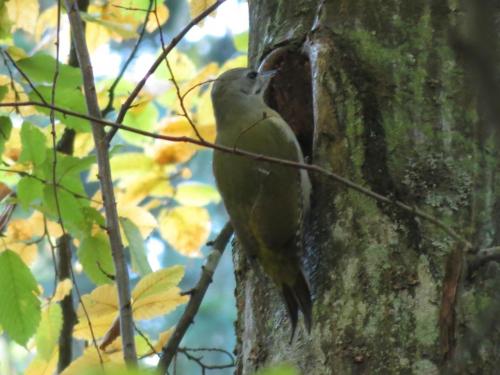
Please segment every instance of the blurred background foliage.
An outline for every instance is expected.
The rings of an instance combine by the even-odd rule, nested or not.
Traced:
[[[143,251],[141,268],[131,258],[131,278],[133,286],[148,272],[179,265],[185,266],[185,274],[178,287],[187,291],[195,285],[208,248],[205,243],[217,234],[227,219],[213,180],[211,168],[211,151],[186,143],[161,141],[120,131],[112,142],[112,167],[122,228],[127,243],[144,242],[145,246],[133,251]],[[115,108],[107,113],[107,119],[114,120],[118,109],[159,53],[162,39],[167,45],[191,19],[214,1],[172,0],[151,2],[156,15],[151,14],[137,54],[115,89],[111,104],[108,91],[139,38],[150,1],[146,0],[93,1],[83,17],[87,23],[87,37],[95,74],[101,108]],[[16,209],[0,240],[0,252],[8,249],[18,253],[34,274],[42,292],[40,298],[44,304],[54,292],[54,268],[48,238],[54,240],[61,234],[55,217],[44,210],[44,199],[33,192],[35,183],[24,184],[26,192],[19,197],[22,175],[8,171],[17,170],[32,174],[36,169],[36,157],[26,156],[28,133],[41,140],[37,147],[45,153],[50,152],[50,123],[45,112],[34,107],[25,107],[18,111],[2,107],[0,114],[10,118],[12,129],[3,149],[0,191],[4,206],[12,202],[11,192],[18,192]],[[176,81],[182,94],[191,89],[183,103],[205,140],[212,141],[216,135],[208,85],[195,85],[218,76],[224,69],[246,65],[248,15],[246,1],[228,0],[215,13],[193,28],[168,57]],[[52,0],[0,0],[0,44],[37,85],[49,87],[55,70],[46,56],[55,57],[57,6]],[[199,312],[181,346],[191,348],[215,348],[232,352],[235,344],[234,329],[235,311],[233,270],[230,251],[226,251]],[[124,124],[144,130],[167,135],[196,136],[181,108],[175,86],[166,66],[162,65],[152,76],[124,120]],[[94,250],[110,251],[102,231],[93,224],[91,237],[79,237],[74,229],[74,250],[73,264],[81,294],[88,294],[98,286],[109,282],[95,266]],[[84,194],[98,202],[100,198],[93,155],[92,137],[85,122],[60,116],[56,124],[58,138],[67,126],[77,130],[74,157],[89,161],[79,172]],[[14,342],[4,333],[0,339],[0,374],[21,374],[29,366],[29,374],[36,374],[32,360],[37,358],[36,340],[30,340],[25,347]],[[26,100],[34,93],[2,54],[0,73],[1,102]],[[169,314],[139,323],[140,328],[154,341],[161,332],[175,324],[183,310],[181,306]],[[69,26],[63,11],[60,32],[60,62],[66,64],[70,49]],[[178,374],[192,374],[200,371],[197,364],[180,354],[176,365]],[[204,353],[206,364],[227,363],[227,355],[219,352]],[[70,97],[66,107],[84,112],[80,97]],[[64,218],[70,229],[74,218],[69,211]],[[217,374],[230,374],[233,368],[215,370]],[[153,366],[156,361],[154,356],[144,360]],[[98,213],[102,210],[99,204],[90,203]],[[99,267],[106,269],[105,258]]]

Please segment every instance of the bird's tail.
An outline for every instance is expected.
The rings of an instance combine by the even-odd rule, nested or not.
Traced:
[[[293,285],[282,284],[282,291],[292,326],[292,333],[290,343],[293,339],[298,320],[298,311],[300,310],[304,317],[304,321],[306,329],[310,333],[312,322],[312,304],[311,295],[307,281],[301,269],[299,271]]]

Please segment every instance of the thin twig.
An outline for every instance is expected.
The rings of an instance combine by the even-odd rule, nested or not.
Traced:
[[[194,289],[186,308],[169,340],[163,349],[157,369],[161,374],[165,374],[172,360],[177,352],[178,347],[188,328],[192,322],[200,306],[208,287],[212,281],[213,275],[226,246],[233,232],[233,229],[230,223],[227,223],[217,237],[214,242],[213,248],[212,252],[208,255],[206,263],[202,268],[202,273],[198,282]]]
[[[202,374],[206,374],[206,370],[213,370],[229,368],[234,367],[235,365],[234,357],[230,353],[226,351],[221,349],[209,348],[178,348],[178,352],[183,354],[190,360],[194,362],[199,365],[202,371]],[[231,362],[224,364],[216,365],[212,365],[206,364],[203,360],[203,356],[198,357],[192,354],[192,352],[218,352],[223,353],[229,356]]]
[[[120,328],[125,362],[134,365],[137,361],[134,337],[134,332],[132,310],[130,296],[129,276],[124,256],[124,250],[119,227],[119,223],[114,194],[111,173],[109,156],[104,128],[96,122],[91,122],[97,157],[97,162],[106,218],[107,231],[110,241],[116,273],[116,281],[120,306]],[[65,0],[71,27],[73,40],[76,50],[83,79],[85,97],[89,114],[96,118],[100,118],[101,114],[98,103],[92,67],[84,33],[83,24],[75,0]]]
[[[14,93],[14,97],[17,102],[20,98],[20,97],[15,85],[15,82],[12,71],[4,55],[5,54],[2,54],[2,58],[5,66],[6,66],[10,79],[10,86]],[[19,109],[15,107],[16,113],[19,113]]]
[[[31,89],[35,92],[42,102],[46,103],[48,104],[44,97],[42,95],[28,76],[20,67],[12,57],[6,50],[2,50],[1,52],[7,57],[10,62],[16,69],[27,82]]]
[[[33,178],[33,179],[43,183],[43,184],[47,184],[50,182],[46,180],[37,176],[21,170],[16,170],[5,168],[0,168],[1,172],[13,173],[23,177]],[[57,182],[54,186],[62,190],[67,192],[73,196],[78,199],[82,199],[98,204],[102,205],[102,202],[84,195],[74,192]]]
[[[146,11],[146,16],[137,40],[129,56],[122,67],[118,75],[110,87],[108,91],[108,102],[106,106],[102,112],[102,117],[105,117],[113,110],[114,92],[118,84],[123,77],[128,67],[134,58],[142,41],[144,37],[149,17],[153,4],[156,0],[150,0],[149,2],[148,9],[144,11]],[[120,8],[122,7],[115,5],[113,5]]]
[[[191,20],[178,35],[172,39],[170,43],[157,58],[145,75],[139,82],[122,106],[116,120],[116,123],[121,124],[127,112],[132,105],[133,102],[140,92],[149,78],[156,70],[171,51],[182,39],[189,31],[194,26],[209,15],[212,12],[220,6],[225,0],[219,0],[206,9],[199,15]],[[108,145],[118,130],[120,128],[114,128],[108,133],[107,137]]]
[[[167,69],[171,77],[171,82],[173,83],[180,106],[183,112],[181,115],[187,120],[194,132],[198,139],[204,140],[190,116],[185,106],[184,100],[184,96],[181,94],[180,87],[176,79],[172,68],[168,60],[168,56],[165,56],[165,61]],[[156,6],[155,8],[154,15],[156,20],[159,31],[160,40],[162,48],[162,50],[165,50],[165,43],[159,19],[156,10]]]
[[[301,163],[254,153],[232,147],[224,146],[184,136],[173,136],[156,134],[94,117],[85,115],[59,107],[56,107],[57,110],[67,115],[88,119],[98,124],[128,131],[155,139],[160,139],[175,142],[181,142],[190,143],[209,148],[219,151],[248,157],[260,161],[265,161],[282,165],[306,170],[324,175],[345,186],[362,194],[370,197],[378,201],[393,205],[406,212],[430,222],[438,227],[455,240],[463,244],[466,251],[476,250],[469,241],[460,235],[450,227],[435,217],[421,210],[377,193],[358,184],[348,179],[317,165]],[[0,103],[0,107],[7,106],[28,106],[33,105],[43,107],[48,107],[45,104],[32,101],[27,102],[9,103]]]

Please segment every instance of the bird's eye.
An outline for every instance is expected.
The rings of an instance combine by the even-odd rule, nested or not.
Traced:
[[[254,71],[252,71],[247,74],[247,78],[251,79],[255,79],[257,77],[258,73]]]

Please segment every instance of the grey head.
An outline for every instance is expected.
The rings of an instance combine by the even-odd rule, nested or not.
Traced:
[[[247,99],[254,97],[262,97],[275,71],[258,72],[249,68],[237,68],[227,71],[217,78],[212,89],[211,94],[214,105],[216,108],[218,102],[225,102],[234,100],[238,100],[239,97],[247,97]]]

